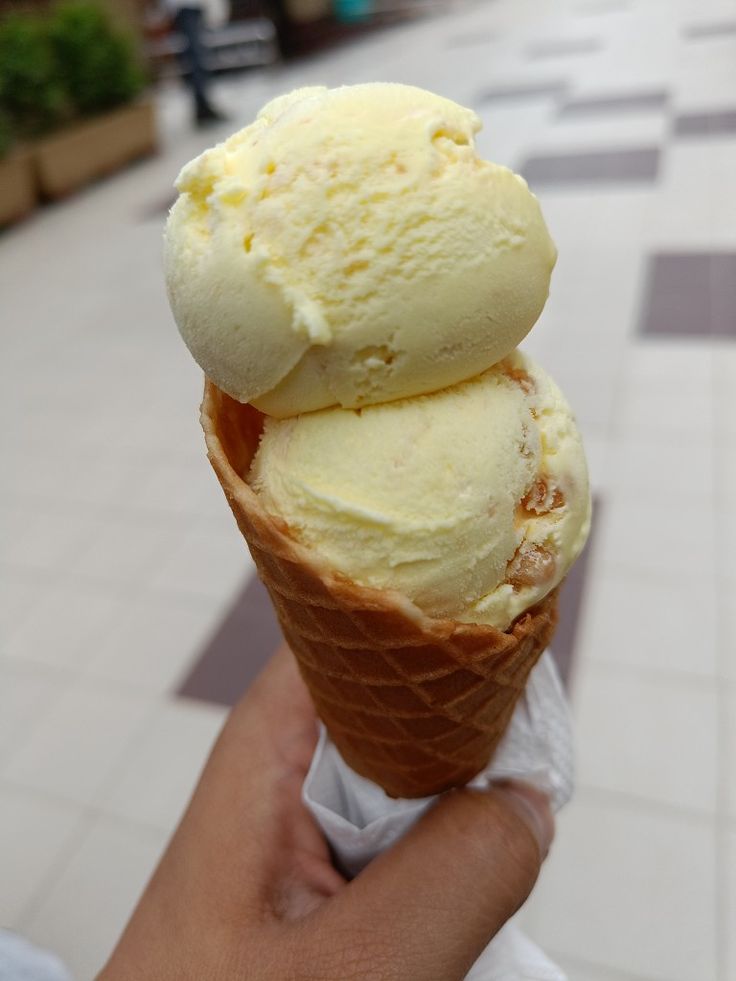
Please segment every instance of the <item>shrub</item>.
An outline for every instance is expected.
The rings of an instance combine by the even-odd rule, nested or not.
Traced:
[[[61,84],[73,109],[80,115],[87,115],[113,108],[131,101],[144,85],[144,78],[132,41],[124,34],[116,29],[105,12],[95,4],[84,0],[72,0],[59,6],[54,10],[49,28],[49,33]]]
[[[55,60],[45,25],[40,19],[29,15],[11,14],[0,23],[0,112],[5,115],[14,132],[22,136],[36,135],[52,129],[63,118],[65,111],[64,91],[59,79]]]

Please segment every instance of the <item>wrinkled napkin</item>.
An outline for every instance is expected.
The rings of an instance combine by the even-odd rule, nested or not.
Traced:
[[[303,800],[317,821],[330,844],[342,869],[350,876],[355,875],[376,856],[396,842],[432,804],[434,797],[408,800],[390,798],[379,786],[357,774],[346,764],[323,727],[302,792]],[[531,673],[524,693],[518,702],[509,726],[489,766],[474,778],[469,786],[484,789],[499,780],[513,778],[532,784],[548,794],[555,813],[571,798],[574,773],[571,721],[567,702],[555,664],[549,652],[545,652]],[[565,981],[565,976],[521,930],[512,919],[492,940],[466,977],[466,981]]]

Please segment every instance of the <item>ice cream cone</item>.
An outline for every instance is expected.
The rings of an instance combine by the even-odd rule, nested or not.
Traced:
[[[251,406],[237,403],[207,380],[201,414],[209,458],[273,602],[284,635],[294,653],[317,710],[344,759],[357,772],[379,784],[393,797],[422,797],[464,784],[487,764],[500,741],[531,670],[551,638],[557,618],[557,589],[520,617],[505,632],[490,626],[427,617],[416,605],[397,592],[363,587],[331,571],[316,555],[292,539],[284,522],[266,512],[245,479],[258,443],[264,416]]]

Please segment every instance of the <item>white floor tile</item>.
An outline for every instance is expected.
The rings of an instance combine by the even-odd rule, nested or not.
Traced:
[[[613,970],[572,957],[549,952],[557,966],[563,970],[567,981],[649,981],[639,976],[634,977],[629,971],[624,972]]]
[[[24,922],[24,933],[33,941],[57,952],[78,979],[93,978],[108,958],[163,850],[166,836],[159,832],[134,826],[108,817],[100,817],[95,822],[56,879],[48,888],[37,906]]]
[[[101,807],[120,817],[171,832],[180,819],[227,713],[224,708],[185,700],[177,700],[165,704],[131,748],[122,766],[111,778],[111,785],[103,797]]]
[[[201,651],[209,636],[216,627],[223,612],[223,604],[205,597],[198,597],[185,601],[180,598],[148,593],[133,599],[116,613],[85,669],[89,675],[159,693],[172,691]]]
[[[626,269],[631,270],[631,259],[636,258],[643,248],[642,235],[648,224],[648,214],[652,199],[652,190],[645,188],[613,188],[604,193],[597,189],[575,187],[562,190],[540,190],[539,195],[545,218],[559,249],[558,268],[554,269],[553,284],[566,267],[569,271],[569,277],[574,278],[574,262],[579,260],[579,268],[583,275],[579,284],[582,290],[589,290],[592,282],[603,284],[610,269],[605,261],[615,255]],[[626,293],[632,288],[630,282],[622,279],[617,285],[617,291],[609,291],[608,299],[614,306],[620,302],[619,289]],[[592,212],[601,220],[590,222]],[[595,331],[597,322],[590,322],[589,328]],[[590,245],[586,255],[585,249],[586,241]],[[606,310],[601,308],[602,315],[606,316]]]
[[[713,106],[726,108],[732,105],[726,95],[728,88],[733,82],[733,60],[736,53],[736,46],[731,35],[688,44],[682,46],[675,81],[675,103],[681,111],[691,111]]]
[[[583,438],[588,470],[589,481],[592,494],[602,498],[605,494],[609,483],[610,463],[610,442],[604,435],[585,434]]]
[[[736,981],[736,934],[733,929],[733,924],[736,920],[736,828],[724,834],[726,844],[725,848],[723,874],[725,882],[724,895],[724,907],[721,918],[722,932],[724,943],[724,955],[725,981]]]
[[[683,580],[667,577],[653,577],[646,574],[605,570],[596,562],[587,591],[578,649],[587,658],[609,663],[715,679],[718,675],[715,590],[714,577],[700,577],[695,574]]]
[[[711,439],[688,442],[685,447],[679,437],[670,440],[636,437],[615,442],[611,450],[608,472],[609,483],[614,492],[621,491],[628,495],[641,494],[651,499],[675,500],[690,499],[698,501],[705,511],[711,506],[714,492],[714,454]]]
[[[100,519],[81,513],[49,513],[36,509],[28,509],[23,532],[4,553],[4,561],[11,566],[56,573],[63,571],[72,559],[92,541],[103,529]]]
[[[185,466],[164,462],[152,467],[145,478],[129,496],[126,506],[155,514],[175,514],[197,518],[220,507],[222,502],[222,490],[203,453],[202,459],[189,466]]]
[[[719,618],[719,667],[722,677],[733,683],[736,682],[736,570],[732,578],[726,579],[718,584],[719,596],[718,614]]]
[[[7,761],[12,753],[26,741],[43,719],[53,701],[59,697],[69,683],[65,674],[57,672],[42,665],[21,662],[0,656],[0,763]]]
[[[7,639],[23,620],[28,612],[43,593],[39,586],[37,577],[33,575],[27,575],[20,571],[6,568],[0,568],[0,652],[4,653]],[[46,583],[46,591],[50,585]]]
[[[714,524],[712,508],[708,503],[688,501],[684,504],[673,500],[663,500],[656,496],[648,497],[618,494],[607,499],[599,524],[598,554],[601,562],[609,566],[655,577],[691,579],[695,575],[711,576],[715,566]]]
[[[719,443],[716,453],[715,467],[716,481],[716,491],[718,502],[723,508],[730,510],[729,505],[736,501],[736,446],[732,448]]]
[[[55,866],[62,860],[80,831],[84,820],[82,810],[78,807],[0,782],[0,886],[0,923],[9,928],[17,928],[22,915],[39,891]]]
[[[718,502],[715,509],[715,517],[719,538],[719,545],[716,557],[716,568],[718,576],[721,581],[721,587],[725,592],[727,597],[726,606],[729,613],[733,616],[733,604],[734,588],[736,584],[736,512],[733,507],[733,503],[722,503]]]
[[[177,544],[180,532],[176,528],[161,524],[155,525],[132,517],[125,520],[108,521],[102,531],[89,548],[85,550],[69,568],[70,574],[77,578],[123,586],[138,586],[144,577],[153,573],[165,563]]]
[[[695,396],[712,387],[718,359],[714,358],[712,345],[704,339],[676,338],[648,339],[640,340],[629,350],[626,362],[626,383],[633,391],[651,391],[659,395],[673,396],[679,392],[689,396]]]
[[[80,454],[70,460],[54,490],[60,499],[79,508],[86,508],[107,513],[127,504],[140,482],[147,478],[148,468],[142,464],[131,461],[119,453],[107,458],[103,455]]]
[[[715,816],[717,808],[718,760],[718,699],[715,683],[644,677],[628,669],[614,668],[584,661],[576,672],[572,699],[576,728],[579,785],[632,795],[647,800]]]
[[[736,449],[736,395],[734,379],[736,375],[736,352],[730,344],[724,348],[720,348],[714,366],[715,424],[716,437],[727,452],[732,455]]]
[[[662,981],[688,981],[716,977],[715,891],[716,869],[715,833],[709,821],[698,822],[615,806],[608,798],[599,801],[581,792],[559,818],[557,839],[530,902],[529,919],[531,936],[544,947],[622,972]]]
[[[0,502],[0,556],[5,561],[8,554],[15,546],[17,542],[25,533],[29,515],[28,510],[22,507],[18,501],[7,497]],[[3,446],[4,464],[4,472],[8,467],[8,453],[7,448]]]
[[[736,821],[736,687],[730,686],[721,691],[720,709],[722,720],[723,736],[725,740],[721,757],[723,768],[721,775],[721,781],[724,797],[724,803],[727,815],[731,820]]]
[[[657,188],[652,211],[652,222],[646,238],[655,250],[690,251],[712,248],[716,224],[714,176],[712,162],[702,141],[672,141],[663,155],[661,165],[661,180]],[[687,208],[681,205],[687,200]]]
[[[699,389],[693,388],[689,391],[623,388],[617,407],[615,432],[622,440],[644,436],[673,438],[691,441],[710,440],[712,431],[714,414],[712,387],[710,383]]]
[[[97,644],[116,616],[121,616],[128,602],[112,588],[110,591],[66,580],[43,595],[6,639],[5,652],[8,656],[28,662],[34,662],[74,671],[82,667],[94,654]]]
[[[249,576],[253,574],[254,566],[246,545],[236,527],[227,534],[219,534],[207,528],[195,528],[180,538],[175,548],[153,577],[151,583],[153,590],[184,596],[192,594],[222,601],[232,596],[236,589],[240,588]]]
[[[19,784],[82,804],[94,802],[104,784],[158,704],[151,697],[114,690],[106,685],[96,685],[88,681],[80,681],[62,693],[30,737],[0,770],[0,775]]]

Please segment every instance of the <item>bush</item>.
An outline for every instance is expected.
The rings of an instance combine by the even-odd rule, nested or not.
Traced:
[[[0,113],[6,116],[13,131],[21,136],[33,136],[50,130],[64,117],[65,107],[64,91],[59,78],[56,63],[45,25],[36,17],[12,13],[0,23]]]
[[[54,10],[49,29],[50,40],[58,68],[59,80],[72,107],[79,115],[89,115],[130,102],[144,85],[144,77],[131,40],[114,27],[106,13],[98,6],[84,0],[73,0],[59,6]]]

